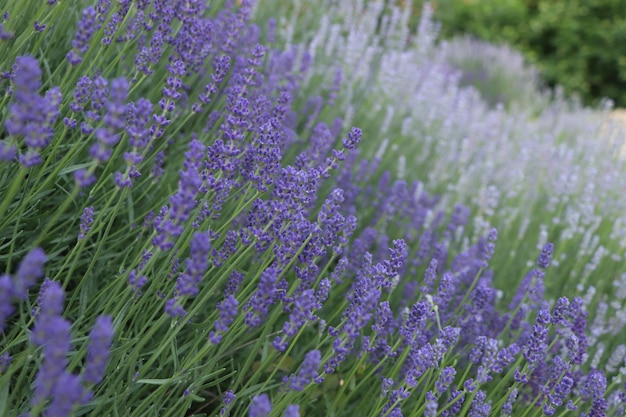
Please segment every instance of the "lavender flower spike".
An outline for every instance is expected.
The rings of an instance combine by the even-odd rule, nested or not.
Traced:
[[[44,273],[44,265],[47,261],[47,258],[42,248],[37,247],[31,250],[22,261],[19,266],[15,277],[12,296],[17,299],[23,301],[27,298],[27,292],[30,287],[35,284],[36,280],[42,277]]]
[[[318,375],[318,369],[322,359],[320,350],[312,350],[305,355],[305,358],[297,375],[292,374],[289,378],[285,378],[285,382],[289,381],[289,389],[296,391],[303,391],[306,386],[311,382],[320,383],[321,381]]]
[[[12,315],[15,309],[11,302],[11,295],[13,291],[14,284],[9,275],[2,275],[0,278],[0,332],[4,331],[4,327],[6,319]]]
[[[85,238],[91,227],[94,221],[94,207],[90,206],[85,208],[81,216],[80,227],[80,231],[78,235],[78,239],[81,240]]]
[[[272,409],[271,402],[267,394],[261,394],[254,397],[251,404],[249,412],[248,417],[268,417]]]
[[[83,377],[85,381],[91,384],[98,384],[102,379],[105,373],[105,370],[109,355],[109,352],[114,334],[112,319],[110,316],[99,316],[90,333],[90,342],[87,348],[87,361],[84,375]]]
[[[553,253],[554,247],[552,243],[548,242],[542,249],[542,251],[538,258],[537,263],[537,264],[540,268],[545,269],[550,265],[551,259]]]
[[[299,405],[292,404],[287,407],[283,415],[283,417],[300,417],[300,409]]]

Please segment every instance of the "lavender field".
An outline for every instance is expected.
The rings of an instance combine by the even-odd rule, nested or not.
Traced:
[[[626,407],[626,130],[614,116],[611,101],[590,109],[560,92],[541,89],[541,75],[510,48],[463,37],[442,41],[428,3],[416,30],[409,29],[410,9],[379,0],[217,0],[0,1],[0,337],[0,416],[288,416],[444,416],[625,416]]]

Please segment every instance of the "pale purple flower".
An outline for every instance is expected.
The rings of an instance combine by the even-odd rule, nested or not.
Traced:
[[[307,322],[310,322],[316,319],[316,315],[312,312],[318,308],[318,304],[313,289],[309,289],[304,291],[296,297],[292,310],[289,316],[289,320],[285,322],[282,329],[283,333],[282,337],[277,335],[272,345],[279,351],[284,351],[287,346],[286,338],[294,336]]]
[[[6,371],[9,367],[11,365],[12,357],[9,353],[9,352],[4,351],[1,355],[0,353],[0,375],[6,372]]]
[[[541,253],[538,258],[537,263],[537,264],[540,268],[545,269],[550,265],[550,263],[554,248],[554,246],[552,243],[548,242],[542,249]]]
[[[83,376],[84,380],[91,384],[98,384],[104,376],[107,363],[114,334],[114,330],[111,316],[98,316],[89,336],[90,341],[87,347],[87,357],[85,367],[85,372]]]
[[[231,294],[230,294],[216,306],[220,313],[219,317],[215,324],[215,331],[211,331],[209,335],[209,340],[214,344],[218,344],[222,340],[223,334],[227,332],[238,312],[239,301]]]
[[[440,415],[443,417],[454,417],[458,416],[460,412],[463,405],[465,394],[462,390],[454,390],[450,395],[448,402],[448,404],[452,404]]]
[[[190,243],[190,256],[186,261],[186,270],[178,277],[175,288],[177,297],[194,297],[199,291],[199,286],[209,265],[209,255],[211,248],[210,238],[208,232],[196,232],[193,236]]]
[[[441,395],[446,392],[451,385],[454,381],[456,375],[456,371],[454,367],[448,366],[441,371],[438,379],[435,383],[438,395]]]
[[[24,302],[28,296],[27,292],[29,288],[35,284],[37,280],[43,276],[44,272],[44,266],[48,259],[43,250],[43,249],[37,247],[33,249],[24,257],[20,263],[14,278],[13,293],[12,292],[13,297]]]
[[[230,408],[233,401],[235,400],[236,396],[233,391],[232,389],[227,391],[222,395],[222,400],[224,405],[221,409],[220,412],[220,416],[229,416],[230,414]]]
[[[94,7],[90,6],[82,10],[81,18],[78,22],[78,28],[73,41],[72,42],[72,49],[66,56],[66,58],[71,65],[76,65],[81,63],[83,59],[83,56],[89,48],[89,43],[95,31],[99,29],[100,26],[96,20],[97,12]]]
[[[253,397],[250,407],[248,417],[268,417],[272,409],[271,402],[267,394],[261,394]]]
[[[480,390],[476,393],[473,401],[469,411],[469,417],[488,417],[491,409],[491,405],[485,402],[487,397],[484,391]]]
[[[73,96],[74,100],[70,104],[70,110],[76,113],[84,111],[86,103],[88,102],[91,95],[92,84],[92,80],[87,76],[81,76],[77,82],[74,92]]]
[[[437,397],[431,392],[433,391],[430,391],[426,393],[426,406],[424,412],[424,417],[436,417],[438,409],[438,404]]]
[[[94,221],[94,206],[85,207],[81,216],[80,227],[80,231],[78,235],[78,240],[84,239],[89,231]]]
[[[291,374],[288,378],[284,377],[284,382],[288,384],[289,389],[299,392],[304,390],[309,383],[320,383],[321,381],[318,372],[321,362],[321,352],[318,350],[312,350],[307,353],[301,366],[297,374]]]
[[[31,335],[31,342],[35,345],[43,348],[43,360],[35,381],[35,392],[33,398],[33,404],[37,404],[44,399],[52,395],[52,391],[66,370],[68,362],[68,355],[71,348],[71,336],[70,332],[71,324],[60,316],[63,307],[64,293],[60,284],[51,281],[42,295],[40,305],[41,310],[35,322]]]
[[[261,324],[274,300],[276,291],[276,284],[279,272],[276,268],[270,267],[261,272],[260,280],[257,289],[245,307],[249,310],[246,314],[245,321],[248,326],[255,327]]]
[[[5,323],[7,318],[11,316],[14,312],[15,308],[12,304],[12,295],[15,291],[13,281],[9,275],[4,274],[0,276],[0,333],[4,330]]]
[[[6,131],[12,136],[23,136],[27,149],[26,153],[19,156],[20,163],[27,168],[41,163],[40,151],[50,143],[54,132],[53,125],[58,117],[62,96],[58,87],[54,87],[47,91],[42,99],[38,91],[41,87],[41,78],[42,74],[37,59],[31,56],[18,56],[13,67],[12,79],[15,86],[13,102],[9,106],[10,114],[5,123]],[[3,159],[10,160],[13,155],[12,149],[5,149]]]
[[[362,132],[360,128],[353,127],[346,138],[343,139],[343,145],[345,149],[352,149],[356,148],[356,146],[360,141],[362,136]]]
[[[72,415],[76,406],[88,403],[92,397],[92,393],[82,386],[80,377],[67,372],[64,372],[59,375],[51,389],[50,396],[51,400],[45,410],[44,415],[47,417],[64,417]]]
[[[510,391],[508,395],[506,400],[502,406],[501,410],[502,414],[508,416],[512,415],[513,410],[513,406],[517,398],[518,392],[518,388],[516,387],[511,390]]]
[[[524,347],[523,353],[524,357],[531,366],[535,366],[541,361],[545,361],[546,352],[548,345],[548,333],[549,331],[548,326],[550,322],[550,315],[549,310],[544,309],[539,312],[530,338],[527,346]]]
[[[292,404],[286,407],[283,417],[300,417],[300,409],[299,405]]]

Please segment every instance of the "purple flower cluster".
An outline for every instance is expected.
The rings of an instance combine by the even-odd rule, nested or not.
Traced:
[[[94,206],[85,207],[81,216],[80,226],[80,231],[78,235],[78,239],[81,240],[85,238],[88,232],[89,232],[94,221]]]
[[[69,63],[74,66],[80,64],[83,60],[84,56],[89,49],[91,40],[95,32],[100,29],[109,12],[110,1],[99,1],[96,7],[89,6],[82,10],[81,17],[78,22],[78,27],[72,45],[72,50],[66,54],[66,58]]]
[[[90,341],[87,348],[87,357],[84,375],[75,375],[68,370],[68,356],[72,347],[71,336],[71,323],[62,317],[65,294],[60,285],[52,281],[47,281],[39,295],[39,310],[32,330],[31,339],[32,344],[42,349],[42,358],[35,381],[35,389],[31,402],[33,406],[40,406],[49,399],[46,409],[47,415],[70,415],[76,406],[87,403],[92,398],[92,393],[84,384],[94,385],[99,383],[104,375],[113,336],[113,327],[111,318],[107,316],[98,317],[89,337]]]
[[[251,402],[248,417],[268,417],[272,409],[272,405],[269,396],[266,394],[261,394],[254,397]]]
[[[303,391],[308,384],[313,383],[320,384],[323,380],[323,378],[319,376],[318,372],[321,362],[321,352],[318,350],[312,350],[306,354],[300,369],[297,374],[293,374],[288,377],[285,377],[283,381],[288,387],[290,389],[294,391]]]
[[[154,222],[154,226],[157,233],[152,242],[156,247],[163,251],[170,250],[175,245],[172,240],[181,235],[184,229],[185,222],[191,217],[192,211],[197,205],[196,195],[202,190],[203,184],[203,179],[200,172],[204,157],[205,146],[198,140],[192,140],[189,146],[189,150],[185,154],[185,169],[180,171],[180,178],[178,186],[178,191],[169,198],[170,205],[163,207]]]
[[[13,92],[13,101],[9,108],[10,114],[5,123],[6,132],[15,139],[22,136],[27,147],[26,153],[19,155],[19,163],[27,168],[42,163],[41,150],[50,144],[54,131],[54,124],[59,115],[62,98],[60,90],[57,86],[48,90],[42,98],[39,93],[42,75],[37,59],[31,56],[17,56],[11,76],[14,85]],[[17,156],[18,150],[15,144],[0,142],[0,160],[11,161]]]
[[[41,248],[34,248],[24,257],[19,265],[17,270],[13,277],[5,274],[0,275],[0,333],[5,329],[6,321],[15,312],[14,301],[23,302],[28,298],[28,291],[44,274],[44,266],[48,259],[44,252]]]
[[[90,155],[96,162],[101,163],[108,161],[110,159],[112,152],[111,148],[119,142],[120,138],[119,134],[124,126],[126,114],[126,107],[125,102],[127,97],[129,86],[128,82],[124,77],[112,79],[108,87],[109,97],[104,103],[104,109],[103,126],[95,129],[95,137],[97,141],[90,149]],[[98,91],[94,90],[94,97]]]
[[[224,333],[228,331],[229,327],[232,323],[237,315],[239,302],[233,295],[228,295],[224,300],[218,303],[216,307],[220,313],[219,318],[215,324],[215,331],[211,331],[209,334],[209,339],[213,344],[217,344],[221,342]]]

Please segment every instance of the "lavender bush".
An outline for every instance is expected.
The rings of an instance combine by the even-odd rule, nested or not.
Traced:
[[[272,2],[228,1],[132,1],[1,2],[0,57],[2,100],[0,154],[0,415],[21,416],[117,415],[132,416],[335,416],[624,415],[626,351],[618,336],[625,326],[626,275],[620,269],[625,247],[618,175],[624,164],[599,143],[585,145],[582,116],[592,112],[547,99],[544,110],[515,114],[487,105],[474,90],[461,88],[459,77],[435,46],[436,28],[425,13],[417,35],[407,30],[407,10],[393,9],[385,15],[381,2],[303,2],[263,19]],[[562,290],[565,280],[597,291]],[[584,187],[594,168],[607,174]],[[560,148],[539,147],[549,135]],[[316,18],[305,10],[326,10],[328,17]],[[569,230],[562,219],[578,218]],[[548,159],[561,154],[560,167]]]
[[[505,247],[497,254],[498,262],[509,264],[515,269],[528,267],[523,253],[539,249],[549,240],[556,244],[555,263],[561,266],[559,276],[547,284],[557,290],[578,285],[584,293],[593,284],[599,295],[611,292],[613,280],[620,279],[626,246],[624,184],[624,135],[612,133],[617,127],[604,127],[605,114],[610,108],[610,103],[598,110],[582,108],[576,103],[564,101],[558,91],[551,94],[536,91],[526,106],[523,99],[508,111],[506,107],[489,105],[475,88],[463,86],[463,73],[457,70],[462,58],[454,44],[436,44],[438,25],[430,20],[431,12],[427,5],[416,34],[409,33],[406,23],[411,12],[408,8],[392,8],[388,14],[382,1],[363,2],[355,0],[342,2],[324,1],[324,14],[309,43],[301,48],[315,58],[316,64],[306,81],[315,84],[320,78],[330,83],[334,76],[328,66],[341,66],[345,87],[338,100],[345,109],[344,127],[354,123],[382,140],[362,152],[368,158],[380,157],[382,167],[405,179],[419,179],[427,189],[442,196],[440,207],[450,214],[458,204],[471,207],[475,215],[464,233],[473,242],[494,225],[500,230]],[[525,73],[518,58],[505,50],[487,46],[473,45],[479,50],[473,55],[488,57],[491,71],[503,66],[510,75],[508,85],[517,86],[522,78],[532,78],[532,72]],[[297,38],[298,13],[292,18],[283,20],[283,32],[287,39]],[[610,278],[595,281],[590,278],[594,271]]]

